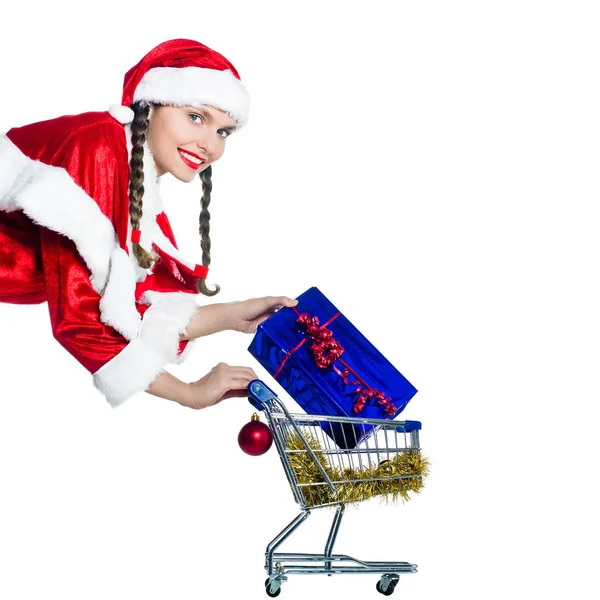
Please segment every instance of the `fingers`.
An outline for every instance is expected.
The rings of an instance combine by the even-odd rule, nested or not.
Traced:
[[[285,296],[281,296],[277,298],[278,303],[282,305],[282,306],[291,307],[295,306],[298,304],[298,300],[296,299]]]
[[[245,388],[243,389],[233,389],[226,392],[222,397],[222,398],[217,401],[217,403],[223,400],[229,399],[231,398],[246,397],[248,396],[248,392]]]
[[[253,314],[245,318],[254,318],[255,314],[266,313],[271,314],[279,309],[283,307],[293,307],[298,304],[298,300],[287,296],[265,296],[258,298],[253,298],[246,301],[245,300],[248,312]]]
[[[231,366],[224,362],[220,362],[211,370],[221,369],[237,376],[250,375],[257,379],[257,376],[253,369],[249,367],[239,366]]]
[[[219,362],[211,371],[220,371],[224,381],[227,381],[228,383],[235,382],[247,384],[254,379],[259,379],[259,378],[255,371],[251,367],[237,366],[231,366],[223,362]]]
[[[268,311],[270,308],[270,312],[275,312],[283,307],[293,307],[298,304],[298,300],[285,296],[280,296],[278,297],[267,297],[264,299],[268,301],[267,307]]]
[[[261,300],[265,302],[265,303],[269,305],[273,305],[294,306],[298,304],[298,300],[287,296],[266,296],[261,298],[257,298],[257,300]]]
[[[253,372],[249,373],[245,372],[239,372],[231,372],[228,376],[227,381],[231,382],[232,386],[238,384],[248,385],[252,380],[259,379],[257,375]]]
[[[257,375],[251,368],[239,366],[241,367],[229,367],[223,381],[224,393],[221,400],[238,397],[244,397],[248,396],[248,386],[252,380],[258,379]]]

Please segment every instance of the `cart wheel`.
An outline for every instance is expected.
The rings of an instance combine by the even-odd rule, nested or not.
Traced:
[[[378,592],[384,595],[389,596],[393,593],[397,584],[399,579],[393,579],[389,582],[386,590],[384,591],[382,587],[382,583],[383,579],[379,581],[378,581],[376,585],[376,588]]]
[[[276,581],[271,582],[271,581],[268,577],[265,582],[265,589],[268,596],[273,597],[277,597],[281,592],[280,582],[275,580]],[[274,591],[273,589],[273,585],[270,584],[274,584],[278,586],[277,587]]]

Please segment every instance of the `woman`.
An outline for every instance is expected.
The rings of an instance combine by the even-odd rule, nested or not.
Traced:
[[[249,333],[281,306],[294,306],[297,301],[283,295],[198,307],[197,293],[213,297],[220,288],[210,291],[205,284],[210,262],[209,213],[212,164],[223,155],[226,138],[247,123],[249,98],[235,68],[224,56],[193,40],[177,39],[158,45],[125,75],[122,104],[106,111],[65,116],[12,129],[0,137],[0,301],[15,303],[48,302],[54,338],[92,373],[94,384],[114,408],[141,390],[192,408],[204,408],[226,398],[245,395],[248,382],[257,377],[252,369],[220,363],[200,380],[186,384],[164,370],[166,364],[181,362],[195,338],[228,329]],[[160,197],[158,178],[167,172],[187,183],[199,175],[203,189],[200,217],[202,266],[181,256]]]

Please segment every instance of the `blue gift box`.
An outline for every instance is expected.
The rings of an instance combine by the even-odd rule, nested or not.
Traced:
[[[283,307],[259,325],[248,350],[275,379],[308,414],[359,418],[394,418],[404,409],[417,390],[315,286],[298,296],[295,308]],[[367,424],[335,424],[322,422],[322,427],[340,448],[351,449],[375,432],[374,426]]]

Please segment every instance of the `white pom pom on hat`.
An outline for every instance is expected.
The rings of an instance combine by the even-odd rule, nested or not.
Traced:
[[[122,105],[114,104],[109,107],[109,113],[118,121],[123,124],[131,123],[135,114],[129,106],[135,101],[144,100],[150,102],[180,106],[195,106],[210,105],[225,111],[236,120],[237,130],[244,126],[248,119],[249,95],[234,66],[221,54],[196,41],[184,39],[175,39],[160,44],[144,56],[140,62],[127,72],[124,79]]]
[[[111,104],[108,111],[110,115],[122,124],[127,124],[132,122],[134,117],[134,112],[131,108],[117,104]]]

